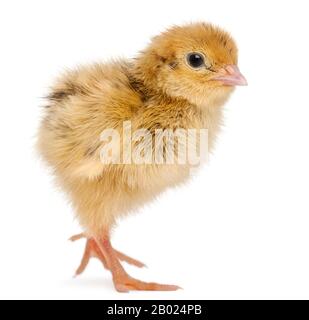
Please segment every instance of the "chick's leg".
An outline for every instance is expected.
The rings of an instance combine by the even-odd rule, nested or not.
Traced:
[[[99,259],[102,263],[104,267],[104,268],[108,269],[108,267],[106,263],[106,260],[104,256],[101,252],[96,243],[93,239],[87,239],[87,240],[84,253],[80,264],[78,268],[75,273],[75,277],[83,273],[87,266],[89,262],[91,257],[95,257]]]
[[[108,236],[104,236],[101,238],[96,240],[96,241],[106,260],[107,265],[112,274],[113,278],[114,286],[118,292],[127,292],[131,290],[156,291],[174,291],[180,289],[178,286],[143,282],[133,278],[128,275],[120,263],[119,258],[117,252],[112,247]]]
[[[76,271],[75,276],[77,276],[84,272],[89,262],[91,257],[94,257],[100,260],[105,268],[109,269],[106,263],[106,260],[95,240],[91,238],[88,238],[85,234],[81,233],[73,236],[69,239],[72,241],[76,241],[83,238],[87,238],[86,245],[84,253],[80,265]],[[114,250],[118,258],[119,259],[137,267],[141,268],[145,266],[144,264],[139,261],[127,256],[124,254],[116,250]]]

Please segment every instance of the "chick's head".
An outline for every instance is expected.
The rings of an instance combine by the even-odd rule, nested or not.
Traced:
[[[143,51],[137,59],[137,72],[147,86],[154,88],[158,88],[168,95],[177,98],[184,98],[192,103],[200,105],[213,102],[223,103],[225,99],[232,91],[235,85],[247,85],[246,80],[237,67],[237,48],[235,42],[227,32],[210,24],[198,23],[180,27],[176,26],[153,38],[151,43],[145,51]]]

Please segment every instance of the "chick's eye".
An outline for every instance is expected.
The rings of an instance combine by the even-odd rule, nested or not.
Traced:
[[[187,61],[190,66],[194,68],[198,68],[204,65],[204,59],[202,55],[198,53],[191,53],[187,55]]]

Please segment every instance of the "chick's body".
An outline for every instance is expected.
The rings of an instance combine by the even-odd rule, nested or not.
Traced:
[[[114,225],[117,218],[151,199],[167,188],[185,181],[189,176],[190,164],[135,164],[131,163],[105,164],[100,161],[100,153],[103,143],[99,136],[105,129],[116,129],[123,140],[123,124],[127,121],[131,122],[132,130],[147,129],[153,136],[156,129],[208,129],[209,144],[210,150],[220,125],[223,104],[231,93],[233,86],[225,84],[225,77],[233,74],[232,70],[226,71],[225,66],[235,65],[237,61],[237,49],[229,35],[221,30],[206,24],[194,24],[183,27],[175,27],[155,38],[146,50],[133,60],[120,60],[104,64],[93,64],[66,73],[55,83],[49,96],[49,102],[39,133],[39,148],[44,158],[52,168],[59,183],[69,195],[75,209],[79,221],[84,229],[87,242],[85,253],[78,274],[84,270],[91,256],[97,256],[112,273],[115,286],[118,291],[139,290],[175,290],[175,286],[148,284],[129,277],[120,264],[119,259],[138,266],[143,264],[114,250],[109,243],[109,232]],[[190,66],[190,60],[184,58],[189,53],[198,53],[202,56],[205,70]]]

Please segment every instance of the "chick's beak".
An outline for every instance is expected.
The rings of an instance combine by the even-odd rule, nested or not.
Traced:
[[[241,73],[237,65],[226,65],[225,67],[219,70],[216,76],[211,79],[213,80],[220,81],[223,85],[232,86],[237,86],[235,85],[241,86],[245,86],[248,84],[246,79]]]

